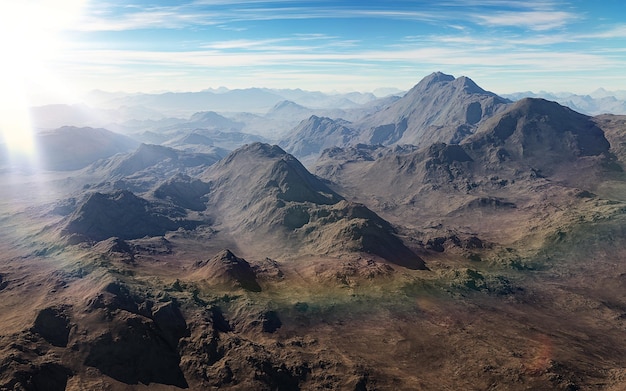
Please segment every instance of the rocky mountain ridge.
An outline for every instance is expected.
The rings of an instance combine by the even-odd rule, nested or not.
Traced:
[[[319,155],[327,144],[337,147],[345,147],[360,143],[387,146],[409,144],[420,147],[439,142],[450,144],[458,144],[474,133],[485,120],[506,108],[511,102],[483,89],[467,77],[455,77],[437,72],[426,77],[403,96],[374,112],[351,123],[328,119],[321,121],[313,117],[294,128],[280,143],[291,153],[300,158],[305,158],[310,155]]]

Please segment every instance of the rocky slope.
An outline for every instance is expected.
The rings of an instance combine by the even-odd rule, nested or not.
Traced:
[[[249,237],[255,242],[271,242],[272,251],[277,251],[282,246],[286,246],[283,251],[309,252],[314,254],[327,253],[363,251],[375,254],[396,263],[417,268],[424,267],[423,262],[396,238],[391,226],[365,207],[348,202],[307,171],[300,162],[277,146],[257,143],[239,149],[217,164],[209,168],[200,178],[211,185],[211,191],[208,196],[207,211],[218,227],[233,234]]]
[[[99,241],[118,236],[122,239],[135,239],[147,236],[162,236],[168,231],[173,231],[181,227],[192,227],[194,223],[180,219],[173,219],[168,216],[175,213],[160,213],[154,205],[128,191],[121,190],[113,193],[105,194],[96,192],[89,195],[84,202],[80,204],[63,225],[62,235],[69,236],[68,241],[72,243],[88,240]]]
[[[187,175],[200,172],[218,161],[226,155],[225,151],[218,148],[209,153],[199,153],[184,151],[160,145],[142,144],[131,153],[121,154],[96,162],[85,168],[82,174],[76,177],[76,181],[88,181],[84,186],[104,192],[122,189],[144,194],[152,190],[165,180],[178,175]]]
[[[324,117],[311,116],[293,129],[280,141],[279,145],[287,151],[299,159],[305,161],[310,158],[316,158],[325,149],[334,147],[338,145],[347,145],[355,137],[356,132],[350,128],[351,124],[349,122],[341,120],[335,120]]]
[[[419,146],[426,146],[436,142],[458,143],[473,133],[482,122],[505,108],[509,101],[482,89],[467,77],[460,77],[456,79],[452,76],[437,72],[423,79],[400,99],[388,107],[373,114],[356,123],[355,127],[361,132],[355,141],[371,144],[393,145],[398,144],[411,144]]]
[[[552,102],[538,99],[524,99],[481,124],[476,133],[458,145],[436,144],[416,150],[411,148],[379,149],[373,155],[366,147],[344,150],[327,150],[315,171],[335,183],[335,189],[367,205],[394,223],[406,222],[408,217],[426,230],[431,226],[455,226],[462,223],[472,233],[495,239],[519,240],[530,233],[516,228],[520,221],[532,222],[538,237],[556,223],[550,221],[550,212],[539,212],[536,203],[557,205],[561,208],[572,208],[583,200],[575,194],[593,194],[598,188],[600,178],[620,178],[622,171],[610,149],[610,145],[603,132],[592,119]],[[500,232],[494,232],[491,227],[499,218],[510,223]],[[367,158],[354,159],[359,152]],[[482,216],[483,226],[476,220],[477,216]]]

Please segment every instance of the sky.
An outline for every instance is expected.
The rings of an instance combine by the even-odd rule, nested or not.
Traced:
[[[567,0],[525,0],[356,1],[168,0],[21,0],[3,1],[0,7],[0,81],[4,95],[2,104],[23,107],[22,100],[33,101],[44,99],[66,101],[92,90],[135,92],[196,91],[223,86],[231,89],[252,87],[293,88],[328,92],[371,91],[384,86],[407,90],[429,74],[438,70],[456,76],[468,76],[483,88],[499,93],[537,91],[588,93],[600,87],[610,90],[626,90],[626,3],[622,0],[583,1]]]

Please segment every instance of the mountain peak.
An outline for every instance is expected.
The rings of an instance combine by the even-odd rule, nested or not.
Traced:
[[[221,251],[210,259],[206,261],[201,261],[195,265],[200,268],[194,274],[195,278],[200,278],[214,284],[242,288],[249,291],[256,292],[260,292],[261,288],[257,281],[255,272],[249,263],[244,259],[238,257],[229,250],[226,249]]]
[[[288,109],[306,109],[305,107],[294,102],[290,100],[285,100],[280,102],[279,102],[269,111],[271,112]]]
[[[430,85],[434,83],[439,83],[443,82],[445,83],[450,82],[455,80],[455,77],[451,75],[445,74],[441,72],[437,71],[432,73],[424,78],[422,80],[418,85],[421,84]]]
[[[216,187],[214,201],[223,197],[216,207],[235,210],[239,210],[245,204],[261,203],[269,197],[274,197],[285,202],[309,202],[326,205],[335,203],[343,199],[307,171],[298,160],[277,146],[260,143],[253,143],[242,147],[234,152],[217,164],[208,168],[205,177],[208,181],[213,181]],[[238,212],[233,212],[232,219],[239,219]],[[233,199],[232,192],[237,195]],[[240,197],[243,193],[247,197]]]
[[[197,112],[193,114],[190,118],[190,122],[205,121],[209,121],[217,119],[222,120],[226,118],[213,111],[200,111],[202,112]]]
[[[459,78],[436,71],[422,80],[401,98],[386,108],[360,121],[356,126],[365,130],[357,141],[368,143],[387,145],[409,144],[424,146],[438,142],[449,144],[457,144],[474,132],[480,123],[506,107],[509,101],[481,88],[469,78],[464,76]]]
[[[559,103],[541,98],[526,97],[526,98],[521,99],[513,104],[510,109],[512,111],[520,111],[524,113],[532,112],[544,114],[548,113],[552,113],[556,111],[564,111],[578,114],[582,117],[586,117],[585,116],[574,111],[565,106],[560,105]]]
[[[217,259],[229,260],[232,261],[232,260],[236,260],[237,258],[229,249],[225,249],[221,251],[212,258]]]
[[[470,78],[466,76],[461,76],[456,78],[452,75],[445,74],[441,72],[434,72],[420,81],[407,95],[414,91],[424,92],[422,91],[427,90],[446,88],[450,88],[470,94],[484,94],[495,95],[486,91],[480,87]]]
[[[466,91],[470,93],[482,94],[489,93],[483,89],[476,84],[473,80],[468,77],[464,76],[460,76],[462,77],[457,78],[454,82],[463,87]]]
[[[271,145],[266,143],[258,142],[253,142],[255,143],[246,144],[231,153],[224,161],[225,165],[234,159],[238,157],[243,155],[248,156],[253,156],[259,158],[277,158],[288,154],[283,149],[276,145]]]

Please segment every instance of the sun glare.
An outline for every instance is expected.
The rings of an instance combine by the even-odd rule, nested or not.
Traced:
[[[22,0],[24,1],[4,2],[0,4],[0,140],[4,144],[12,155],[18,155],[22,158],[27,157],[34,159],[35,149],[34,135],[29,114],[29,97],[48,84],[55,84],[48,79],[55,73],[50,70],[50,64],[63,45],[62,32],[80,13],[85,1],[81,0],[50,1],[42,0]]]

